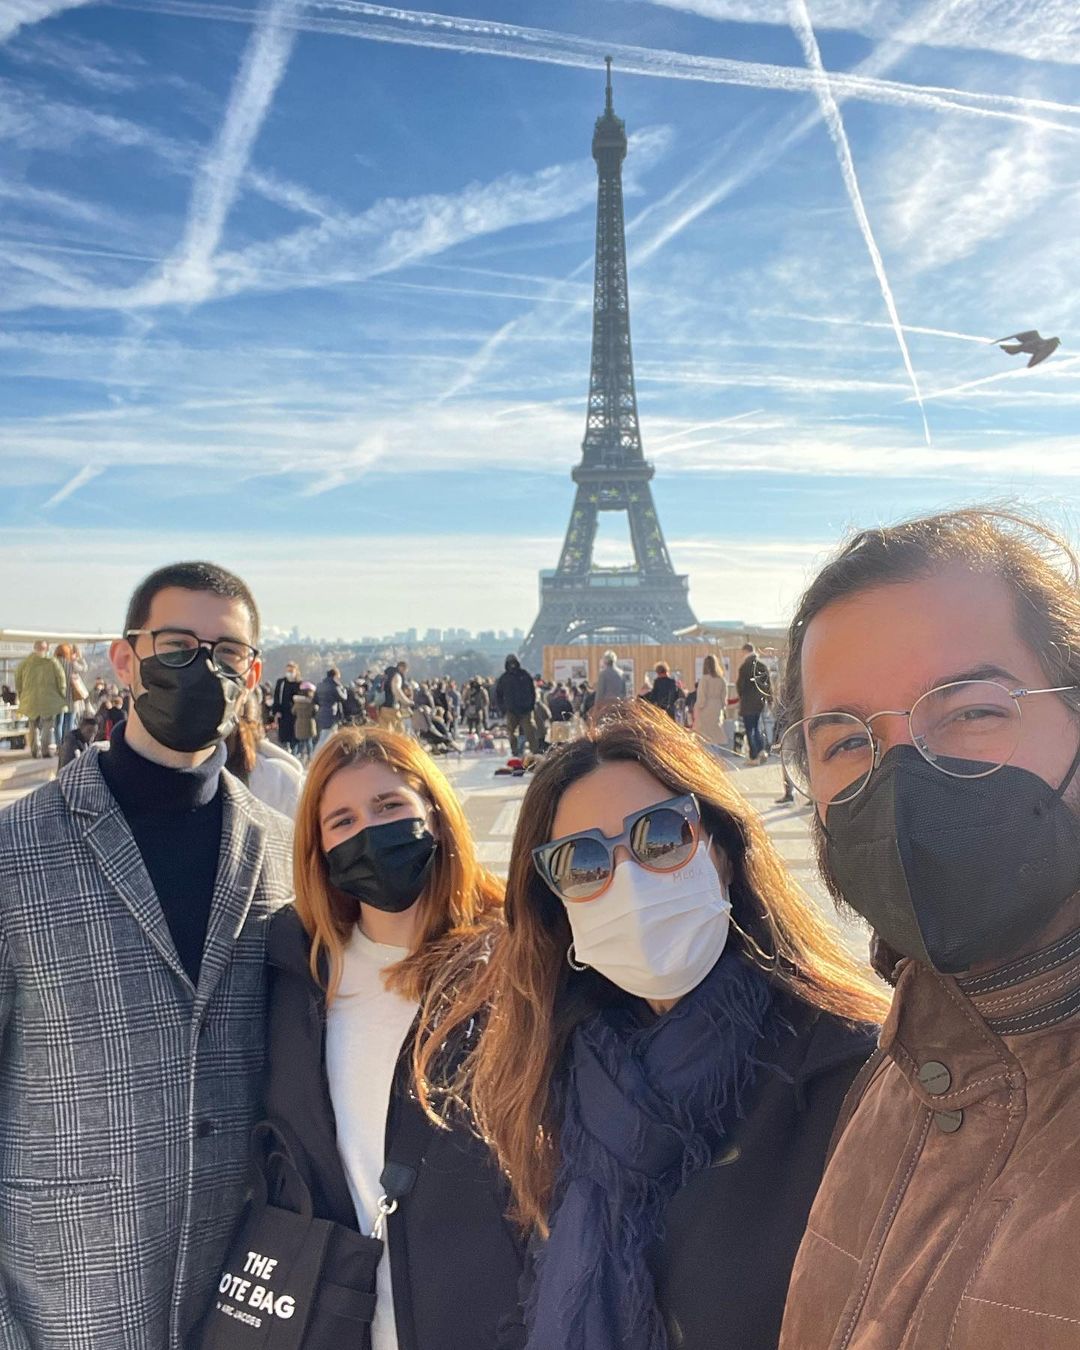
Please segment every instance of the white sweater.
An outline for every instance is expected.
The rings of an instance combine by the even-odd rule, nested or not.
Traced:
[[[407,949],[378,944],[367,938],[357,926],[346,948],[341,989],[328,1014],[326,1057],[330,1093],[336,1120],[338,1145],[361,1231],[370,1235],[382,1191],[378,1181],[385,1162],[385,1136],[391,1090],[398,1058],[419,1006],[386,989],[381,972],[407,955]],[[376,1314],[372,1330],[373,1350],[397,1350],[389,1251],[387,1246],[378,1266]]]

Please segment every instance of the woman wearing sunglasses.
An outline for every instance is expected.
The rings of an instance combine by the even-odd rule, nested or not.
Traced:
[[[519,1234],[506,1218],[506,1187],[455,1097],[427,1098],[443,1122],[436,1125],[420,1105],[413,1086],[438,1048],[440,1082],[451,1080],[477,1029],[460,1025],[450,1037],[433,1032],[454,990],[483,961],[502,922],[502,884],[480,865],[463,813],[447,781],[417,741],[385,729],[345,727],[327,742],[312,762],[295,821],[295,906],[276,915],[270,935],[270,1022],[267,1115],[298,1153],[298,1170],[309,1182],[316,1216],[387,1240],[376,1271],[372,1350],[493,1350],[503,1321],[515,1316],[524,1253]]]
[[[888,1008],[879,988],[792,880],[756,817],[700,742],[640,701],[601,721],[581,739],[547,756],[526,793],[513,846],[507,893],[508,927],[470,1000],[461,1000],[450,1021],[465,1019],[490,1000],[494,1011],[470,1064],[474,1111],[513,1187],[515,1215],[540,1240],[517,1344],[541,1350],[774,1350],[790,1271],[845,1091],[873,1048],[873,1028]]]

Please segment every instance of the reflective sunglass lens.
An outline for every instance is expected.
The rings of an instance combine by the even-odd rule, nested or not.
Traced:
[[[565,900],[583,900],[591,898],[603,890],[609,879],[611,871],[611,858],[609,852],[600,841],[586,836],[568,840],[561,844],[548,856],[547,863],[552,884],[559,896]]]
[[[646,866],[659,870],[675,870],[687,862],[694,851],[695,841],[692,823],[683,813],[669,808],[662,808],[645,814],[634,824],[631,835],[631,850],[637,860]]]

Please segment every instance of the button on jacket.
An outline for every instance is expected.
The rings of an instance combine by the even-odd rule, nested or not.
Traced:
[[[0,1349],[5,1350],[181,1350],[188,1327],[205,1311],[243,1202],[251,1125],[256,1118],[265,1039],[265,949],[269,914],[289,897],[289,823],[257,802],[238,781],[224,773],[221,850],[198,986],[185,974],[137,846],[97,764],[101,750],[91,748],[49,784],[0,813]]]
[[[955,979],[908,960],[901,966],[895,1001],[881,1038],[882,1056],[861,1086],[861,1094],[826,1172],[793,1272],[780,1350],[1075,1350],[1080,1344],[1080,961],[1080,932],[1073,932],[1044,949],[980,977]]]

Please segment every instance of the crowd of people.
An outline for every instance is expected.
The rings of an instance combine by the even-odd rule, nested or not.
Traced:
[[[305,766],[331,733],[341,727],[375,725],[414,736],[435,753],[495,750],[497,741],[507,741],[512,756],[537,755],[580,734],[611,706],[632,696],[612,650],[604,654],[595,687],[587,679],[556,681],[528,673],[514,654],[506,656],[504,672],[496,679],[478,675],[461,684],[449,677],[413,680],[406,659],[380,672],[368,671],[345,683],[338,667],[329,667],[317,683],[303,678],[299,665],[291,660],[276,683],[262,682],[257,695],[264,730]],[[706,655],[701,679],[688,691],[679,672],[672,676],[666,663],[658,663],[641,688],[640,697],[668,714],[677,724],[694,730],[712,745],[722,746],[756,764],[767,761],[776,720],[760,730],[774,700],[770,670],[750,643],[745,644],[733,692],[724,676],[719,657]]]
[[[1080,560],[1040,522],[975,507],[864,532],[844,544],[808,586],[791,625],[775,723],[787,784],[807,802],[827,888],[869,928],[869,952],[857,955],[795,880],[717,748],[737,706],[747,756],[759,762],[775,732],[760,725],[775,693],[759,653],[743,651],[733,691],[717,663],[696,683],[692,731],[677,719],[679,680],[659,667],[645,696],[630,696],[612,651],[593,689],[544,687],[511,656],[496,682],[413,681],[404,662],[348,685],[334,668],[312,683],[293,665],[271,689],[263,687],[257,601],[240,578],[207,562],[164,567],[136,586],[110,660],[124,715],[47,782],[0,813],[0,1344],[16,1350],[218,1350],[284,1345],[304,1350],[890,1350],[1073,1350],[1080,1342],[1080,1288],[1071,1271],[1080,1228]],[[425,728],[443,726],[451,740],[488,734],[496,715],[519,750],[536,750],[504,882],[487,870]],[[49,652],[34,652],[33,683],[62,696]]]

